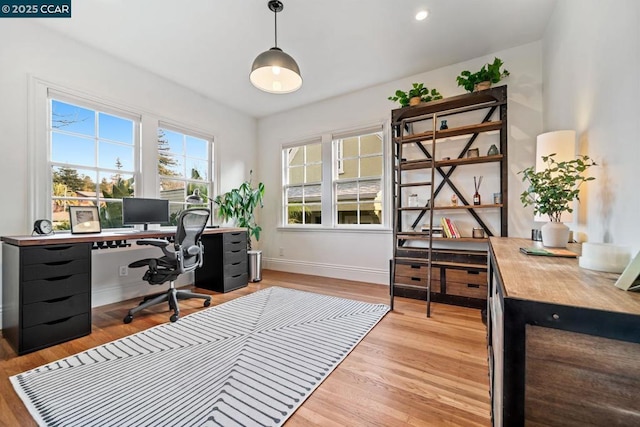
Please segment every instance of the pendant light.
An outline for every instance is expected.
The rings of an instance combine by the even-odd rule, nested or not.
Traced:
[[[283,3],[278,0],[270,0],[267,7],[274,12],[275,30],[275,46],[257,56],[253,63],[250,75],[250,80],[253,85],[259,89],[269,93],[282,94],[294,92],[300,88],[302,84],[302,80],[299,68],[295,60],[290,56],[277,47],[277,13],[283,11]]]

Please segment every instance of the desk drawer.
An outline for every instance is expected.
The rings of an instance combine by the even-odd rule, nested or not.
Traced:
[[[223,252],[235,252],[244,249],[246,252],[247,247],[247,243],[245,239],[244,241],[230,242],[224,242],[223,245]]]
[[[454,295],[487,300],[487,286],[485,283],[484,285],[469,283],[464,283],[452,282],[446,281],[446,291],[447,295]]]
[[[22,328],[28,328],[37,325],[52,322],[82,313],[90,312],[90,300],[89,293],[83,293],[67,297],[24,305],[22,313]]]
[[[64,276],[54,278],[29,281],[23,283],[23,289],[22,304],[29,304],[42,301],[46,301],[70,296],[83,293],[89,293],[91,284],[89,275],[88,273],[79,274]]]
[[[21,257],[22,265],[27,265],[60,262],[81,259],[85,259],[89,258],[90,250],[88,244],[75,244],[71,245],[57,245],[34,247],[23,248],[21,252]]]
[[[45,264],[26,266],[23,267],[23,281],[37,280],[42,279],[47,279],[66,276],[81,273],[88,273],[90,270],[90,258],[85,259],[78,259],[67,261],[54,262]]]
[[[230,251],[224,252],[223,258],[223,262],[225,265],[230,264],[235,264],[239,262],[247,262],[247,253],[245,249],[238,249],[240,250]]]
[[[224,277],[226,278],[238,276],[238,275],[243,273],[247,273],[248,269],[248,263],[246,258],[242,261],[237,263],[229,264],[224,265]]]
[[[224,282],[224,288],[221,292],[226,292],[243,287],[247,286],[248,282],[248,274],[245,269],[244,273],[231,277],[225,277]]]
[[[240,232],[229,232],[223,233],[223,243],[231,243],[244,242],[246,245],[246,232],[242,231],[238,231]]]
[[[81,336],[88,335],[91,331],[90,313],[84,313],[64,318],[59,320],[39,325],[24,329],[22,333],[22,337],[21,354],[73,339]]]

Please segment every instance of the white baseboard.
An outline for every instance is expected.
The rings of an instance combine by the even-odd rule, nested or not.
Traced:
[[[344,265],[311,262],[307,261],[288,260],[279,258],[263,258],[263,268],[280,271],[313,275],[342,279],[387,285],[389,282],[389,273],[387,268],[378,269]]]

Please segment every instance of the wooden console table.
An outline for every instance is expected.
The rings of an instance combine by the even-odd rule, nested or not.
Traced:
[[[621,290],[613,286],[619,275],[579,268],[577,259],[524,255],[518,249],[535,245],[528,239],[491,237],[488,270],[489,283],[488,314],[488,348],[493,422],[494,426],[533,426],[640,425],[640,294]],[[579,252],[580,246],[575,245],[568,248]]]
[[[64,233],[47,236],[5,236],[1,238],[3,242],[2,293],[2,326],[3,336],[15,350],[20,355],[89,334],[91,330],[91,247],[111,249],[122,245],[125,240],[136,240],[146,238],[168,238],[175,235],[175,228],[135,232],[109,232],[75,235]],[[211,270],[224,272],[211,281],[207,274],[199,278],[196,272],[196,285],[213,289],[217,286],[224,288],[226,283],[235,288],[247,285],[246,262],[246,229],[236,228],[207,228],[202,239],[205,249],[205,265]],[[230,244],[240,241],[234,248],[235,259],[219,250],[230,239]],[[244,276],[238,269],[245,269]],[[234,275],[226,275],[230,270]]]

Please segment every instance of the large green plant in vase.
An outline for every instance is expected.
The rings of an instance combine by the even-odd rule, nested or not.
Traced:
[[[555,153],[541,158],[546,165],[544,170],[537,172],[533,166],[518,172],[523,175],[522,181],[528,183],[528,188],[520,194],[520,199],[525,207],[533,205],[535,215],[545,215],[549,216],[549,222],[541,227],[543,245],[549,247],[566,247],[570,229],[560,221],[563,212],[573,213],[572,202],[579,199],[580,186],[584,183],[596,179],[584,175],[588,168],[597,164],[586,155],[580,155],[576,158],[568,161],[555,161]]]
[[[255,221],[254,211],[258,206],[263,207],[263,200],[265,189],[264,184],[260,182],[255,189],[252,184],[252,171],[250,171],[250,178],[238,187],[216,197],[214,201],[218,208],[218,216],[226,222],[232,219],[237,227],[246,228],[248,233],[247,240],[248,250],[251,250],[251,238],[254,237],[258,242],[262,229]]]

